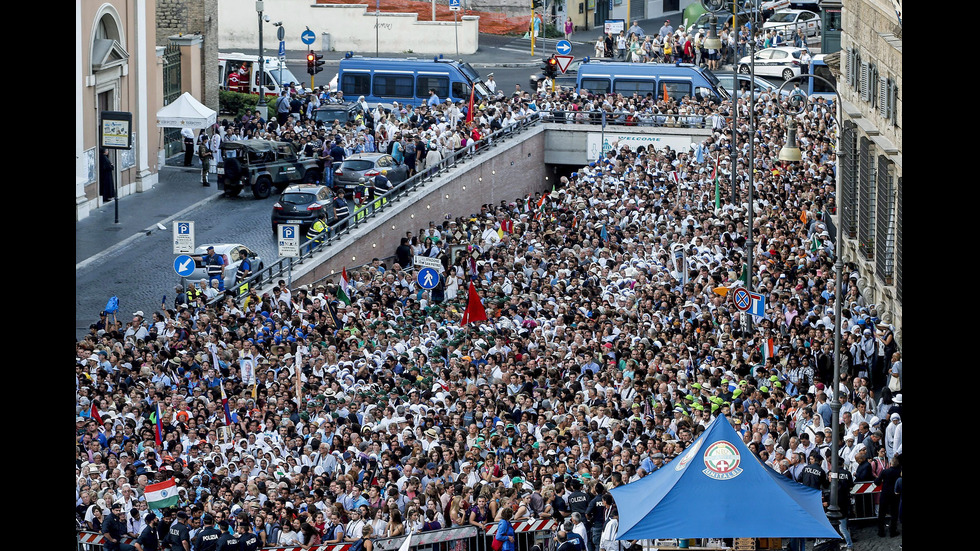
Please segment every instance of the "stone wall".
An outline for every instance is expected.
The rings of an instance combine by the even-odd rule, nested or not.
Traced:
[[[217,43],[218,7],[218,0],[156,0],[156,42],[158,46],[165,46],[169,44],[168,36],[184,34],[199,34],[203,37],[202,52],[202,65],[199,69],[203,72],[201,80],[205,83],[218,83],[218,47]],[[218,110],[218,87],[205,85],[202,103],[213,109]],[[190,69],[184,64],[182,70]]]

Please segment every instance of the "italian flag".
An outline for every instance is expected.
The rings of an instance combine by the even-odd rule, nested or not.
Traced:
[[[347,305],[351,305],[350,295],[350,281],[345,266],[342,272],[337,295],[337,299]]]
[[[175,482],[172,478],[168,480],[160,483],[147,485],[145,489],[145,496],[149,509],[154,509],[156,510],[177,505],[179,498]]]

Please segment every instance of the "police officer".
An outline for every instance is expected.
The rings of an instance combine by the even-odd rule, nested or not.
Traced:
[[[190,551],[190,539],[189,530],[186,525],[188,516],[185,512],[181,511],[177,513],[177,520],[169,529],[165,543],[170,544],[170,551]]]
[[[258,551],[260,542],[255,532],[255,528],[254,524],[249,517],[243,514],[239,518],[238,526],[241,526],[241,534],[239,537],[239,542],[241,551]]]
[[[372,200],[382,196],[392,189],[392,185],[386,176],[386,170],[374,177],[372,184]],[[387,203],[386,198],[381,203]],[[375,207],[380,206],[376,204]]]
[[[122,543],[121,538],[126,532],[126,528],[125,523],[120,520],[121,508],[121,503],[116,502],[111,505],[110,513],[103,521],[101,529],[105,540],[104,548],[108,551],[130,551],[136,549],[131,545]]]
[[[252,267],[251,262],[248,257],[248,251],[244,249],[239,251],[240,259],[240,263],[236,275],[236,283],[240,283],[250,277],[252,272]]]
[[[144,526],[141,531],[136,540],[134,546],[137,551],[158,551],[159,547],[159,540],[157,534],[159,520],[155,513],[150,512],[145,515],[144,520]]]
[[[237,551],[240,547],[238,538],[232,535],[229,531],[229,525],[227,521],[221,520],[217,525],[221,534],[218,539],[215,551]]]
[[[334,200],[335,212],[337,220],[341,220],[347,217],[350,213],[349,205],[345,197],[345,192],[343,188],[338,188],[336,191],[337,194]]]
[[[590,541],[588,542],[590,551],[598,551],[600,548],[601,538],[606,518],[606,505],[603,499],[605,488],[601,483],[596,482],[594,486],[594,496],[589,503],[585,513],[585,517],[588,521]]]
[[[221,255],[216,254],[213,246],[209,246],[205,255],[202,255],[202,261],[205,267],[208,278],[211,280],[217,279],[219,282],[219,289],[223,291],[224,287],[223,275],[224,269],[224,262]]]
[[[317,243],[322,242],[322,237],[327,229],[327,225],[322,218],[318,218],[310,227],[306,236],[311,248]]]
[[[845,465],[840,464],[837,471],[838,487],[838,505],[841,516],[839,526],[839,530],[845,541],[847,549],[854,549],[853,542],[849,529],[848,520],[851,514],[850,494],[854,484],[854,479],[849,469]]]
[[[209,514],[205,514],[202,518],[203,527],[198,533],[194,541],[194,549],[197,551],[216,551],[218,540],[221,534],[219,530],[214,527],[214,520],[213,516]]]
[[[809,456],[809,463],[802,468],[798,480],[802,484],[811,488],[820,489],[827,485],[827,478],[825,473],[820,465],[820,455],[815,449]]]

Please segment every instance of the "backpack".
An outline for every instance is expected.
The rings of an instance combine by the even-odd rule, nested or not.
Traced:
[[[349,551],[363,551],[364,545],[364,541],[363,537],[362,537],[352,544],[348,550]]]

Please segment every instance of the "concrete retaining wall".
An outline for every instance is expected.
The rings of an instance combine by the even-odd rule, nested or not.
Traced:
[[[380,52],[407,52],[455,55],[458,34],[459,55],[476,53],[479,42],[479,18],[475,16],[462,16],[459,22],[417,21],[417,14],[383,13],[376,17],[367,4],[343,5],[325,5],[311,4],[309,0],[277,0],[265,3],[265,13],[275,22],[281,21],[287,30],[286,43],[287,50],[301,50],[306,48],[299,39],[300,33],[308,27],[319,37],[312,47],[319,51],[324,48],[320,38],[323,33],[330,33],[330,47],[337,51],[351,50],[357,53],[374,52],[377,46]],[[239,0],[219,0],[219,46],[222,50],[239,49],[256,49],[258,44],[258,29],[257,16],[252,3],[244,3]],[[275,54],[277,44],[274,25],[266,24],[263,37],[268,53]]]

